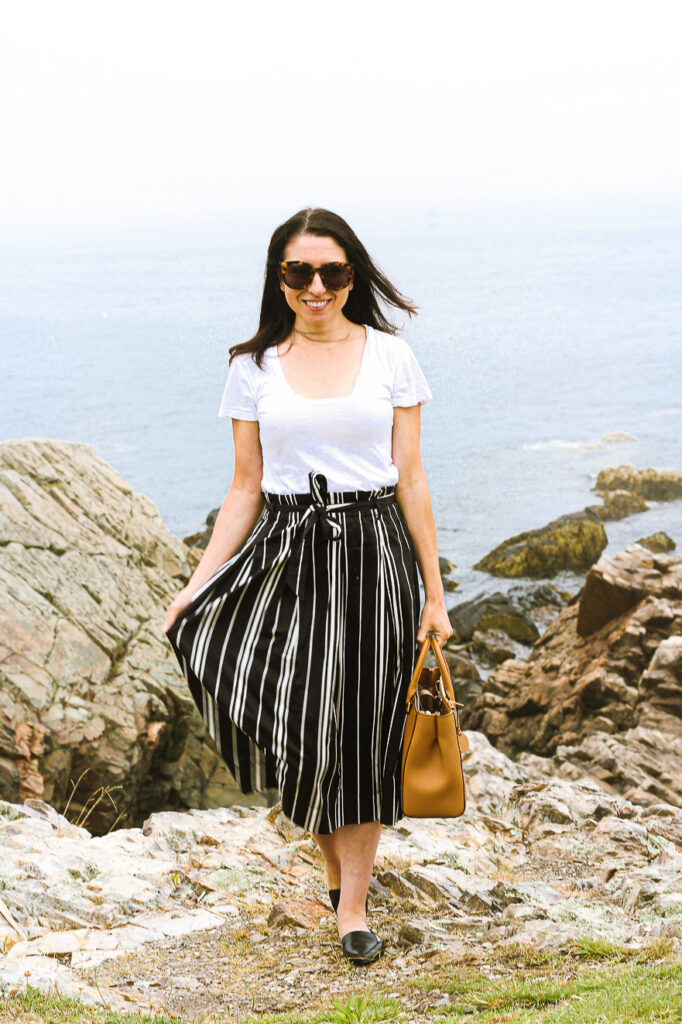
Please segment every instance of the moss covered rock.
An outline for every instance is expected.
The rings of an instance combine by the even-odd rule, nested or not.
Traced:
[[[600,518],[594,511],[587,509],[581,512],[565,515],[543,527],[518,534],[501,543],[476,564],[474,568],[494,575],[512,578],[521,577],[541,578],[554,576],[562,570],[585,571],[596,561],[607,544],[607,537]]]
[[[458,642],[469,641],[475,632],[501,631],[509,637],[522,644],[531,645],[539,638],[538,628],[529,616],[504,594],[498,592],[491,595],[479,597],[455,606],[447,612],[454,632],[452,640]]]
[[[654,553],[663,553],[671,551],[676,548],[676,544],[674,540],[663,531],[659,531],[639,539],[636,543],[640,544]]]
[[[603,491],[598,494],[602,499],[602,504],[588,507],[597,514],[602,521],[614,521],[623,519],[631,515],[648,510],[648,506],[642,496],[638,493],[625,490],[616,490],[612,491]]]
[[[639,495],[643,498],[656,501],[678,500],[682,498],[682,470],[657,470],[650,468],[641,469],[629,464],[603,469],[598,475],[594,488],[597,492],[606,491],[625,490]]]

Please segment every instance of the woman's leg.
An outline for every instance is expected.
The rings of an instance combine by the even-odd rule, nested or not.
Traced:
[[[337,829],[333,834],[341,867],[341,895],[337,914],[339,935],[342,938],[346,933],[356,930],[367,930],[365,903],[377,849],[381,833],[381,823],[376,821],[366,823],[345,825]]]
[[[325,863],[327,878],[327,885],[329,890],[339,889],[341,885],[341,863],[337,846],[337,836],[339,829],[329,834],[318,834],[313,832],[312,835],[322,854]]]

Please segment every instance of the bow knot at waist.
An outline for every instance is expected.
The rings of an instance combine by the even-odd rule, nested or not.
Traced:
[[[339,513],[371,508],[377,518],[381,515],[382,506],[396,501],[394,488],[382,494],[372,494],[367,498],[337,502],[328,502],[327,480],[323,474],[314,471],[309,473],[310,487],[310,501],[301,502],[279,501],[275,496],[265,494],[266,504],[279,513],[289,513],[304,512],[299,524],[303,527],[299,537],[289,553],[289,562],[286,573],[287,582],[296,593],[300,593],[302,585],[306,578],[309,567],[309,545],[305,541],[317,522],[319,524],[323,538],[328,541],[339,541],[343,534],[342,525],[335,516]]]

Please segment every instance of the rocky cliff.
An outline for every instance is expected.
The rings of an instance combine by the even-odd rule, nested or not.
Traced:
[[[484,693],[469,704],[462,715],[463,726],[483,731],[499,749],[528,763],[530,754],[552,759],[555,771],[567,778],[587,772],[607,788],[643,805],[665,802],[682,808],[682,556],[657,554],[636,543],[611,559],[604,557],[590,570],[577,600],[561,611],[524,661],[508,659],[487,678]]]
[[[88,828],[98,834],[115,825],[138,825],[148,813],[166,808],[207,807],[229,803],[235,786],[208,736],[161,629],[166,606],[188,576],[187,549],[166,527],[149,498],[133,493],[129,485],[86,445],[32,440],[0,444],[0,796],[15,803],[37,797],[63,810],[78,783],[69,807],[73,814],[91,811]]]

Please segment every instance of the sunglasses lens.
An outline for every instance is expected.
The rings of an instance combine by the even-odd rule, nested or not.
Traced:
[[[313,274],[313,269],[310,264],[303,262],[290,262],[285,265],[283,273],[283,279],[286,285],[294,289],[302,289],[308,285],[312,280]]]
[[[316,270],[311,264],[301,261],[286,262],[282,263],[282,277],[285,284],[292,289],[302,290],[311,284]],[[332,262],[319,267],[319,273],[325,288],[332,290],[339,290],[348,286],[352,278],[352,269],[348,264],[337,262]]]
[[[343,263],[330,263],[322,267],[320,271],[325,286],[331,290],[338,290],[347,287],[351,279],[352,273],[348,265]]]

